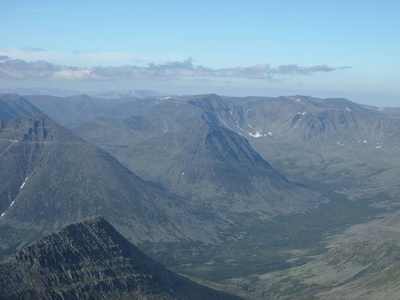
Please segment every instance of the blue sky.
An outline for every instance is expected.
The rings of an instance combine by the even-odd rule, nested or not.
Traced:
[[[0,12],[0,87],[53,87],[86,91],[103,89],[154,89],[162,92],[181,94],[213,93],[235,95],[258,95],[267,96],[303,94],[319,97],[346,97],[357,102],[382,106],[400,106],[400,5],[400,1],[348,1],[234,1],[67,1],[22,1],[16,0],[2,5]]]

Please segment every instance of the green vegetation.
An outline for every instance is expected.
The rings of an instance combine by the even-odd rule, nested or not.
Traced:
[[[389,212],[385,209],[373,207],[370,200],[349,201],[346,196],[335,192],[325,185],[320,184],[308,187],[321,193],[332,201],[305,213],[282,216],[278,216],[269,221],[261,222],[253,218],[236,216],[237,223],[227,235],[227,239],[219,245],[206,245],[202,243],[183,242],[170,244],[156,243],[144,243],[139,246],[145,252],[175,271],[192,276],[214,281],[221,281],[228,278],[241,277],[286,269],[294,266],[301,265],[309,261],[316,255],[326,252],[327,237],[341,233],[352,225],[363,223],[375,219],[377,215]],[[240,235],[237,228],[241,228]]]

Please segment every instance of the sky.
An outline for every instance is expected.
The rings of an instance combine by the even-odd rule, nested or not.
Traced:
[[[321,0],[283,1],[253,0],[153,1],[85,0],[53,1],[26,1],[14,0],[2,5],[0,13],[0,88],[19,87],[47,87],[82,91],[150,89],[173,94],[199,94],[212,93],[237,96],[272,96],[302,94],[317,97],[344,97],[359,103],[381,106],[400,106],[400,0],[361,1]]]

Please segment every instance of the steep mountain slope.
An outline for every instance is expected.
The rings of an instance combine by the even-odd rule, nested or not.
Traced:
[[[236,126],[233,116],[233,114],[240,119],[240,114],[237,114],[234,109],[234,105],[214,94],[205,95],[178,97],[166,97],[155,106],[143,113],[143,117],[152,123],[154,128],[161,132],[177,132],[193,126],[199,125],[205,122],[209,122],[229,128],[235,126]]]
[[[60,231],[44,237],[20,251],[0,264],[0,298],[5,299],[53,299],[57,298],[68,299],[214,299],[239,299],[239,298],[201,286],[168,270],[148,257],[117,232],[104,218],[96,217],[69,225]]]
[[[20,115],[30,115],[39,114],[42,112],[34,106],[24,98],[18,95],[14,94],[0,94],[0,119],[8,119],[13,118]]]
[[[93,120],[98,117],[105,116],[120,118],[127,118],[133,115],[139,115],[155,104],[160,97],[140,97],[108,98],[95,98],[84,94],[78,96],[60,97],[41,95],[25,96],[31,103],[41,109],[41,111],[49,116],[58,123],[68,128],[74,127],[86,122]]]
[[[245,121],[251,129],[245,135],[254,149],[275,167],[289,177],[302,181],[321,181],[330,185],[354,198],[360,198],[363,189],[367,188],[375,193],[368,196],[395,198],[396,186],[388,186],[387,182],[391,182],[391,176],[400,166],[400,162],[397,158],[400,154],[400,118],[389,116],[385,109],[357,104],[345,99],[319,99],[303,96],[292,97],[266,98],[257,98],[245,101],[241,106]],[[234,102],[239,106],[239,100]],[[239,129],[235,131],[244,134]]]
[[[299,212],[317,206],[323,200],[316,195],[290,182],[274,169],[253,150],[246,139],[228,129],[222,128],[212,123],[207,122],[200,125],[174,133],[165,133],[161,136],[150,138],[131,147],[125,148],[107,148],[113,155],[137,174],[145,179],[156,183],[174,193],[221,212],[234,212],[238,213],[251,212],[264,217],[270,214]]]
[[[23,116],[2,122],[0,133],[0,177],[2,181],[1,190],[0,246],[3,254],[8,253],[20,248],[35,239],[61,227],[68,223],[80,220],[85,217],[101,214],[109,219],[126,237],[135,242],[144,241],[173,241],[185,239],[211,242],[218,240],[217,231],[219,220],[205,220],[191,213],[194,209],[187,201],[163,191],[137,177],[110,155],[77,137],[44,115],[37,115],[32,117]]]

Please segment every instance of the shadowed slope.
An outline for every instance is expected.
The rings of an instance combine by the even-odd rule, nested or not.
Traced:
[[[19,299],[25,298],[34,299],[53,299],[61,297],[63,299],[166,299],[239,299],[239,298],[201,286],[168,270],[148,257],[117,232],[104,218],[95,217],[70,225],[35,242],[0,264],[0,289],[3,293],[2,298]]]
[[[205,241],[209,242],[218,240],[217,235],[218,220],[205,220],[191,213],[193,208],[187,201],[163,191],[144,181],[123,166],[109,154],[77,137],[44,115],[39,115],[32,117],[23,116],[9,121],[3,121],[0,133],[0,178],[5,184],[1,186],[0,201],[1,206],[0,229],[0,246],[3,251],[13,251],[43,235],[86,217],[100,214],[106,216],[130,241],[175,241],[181,239]]]

